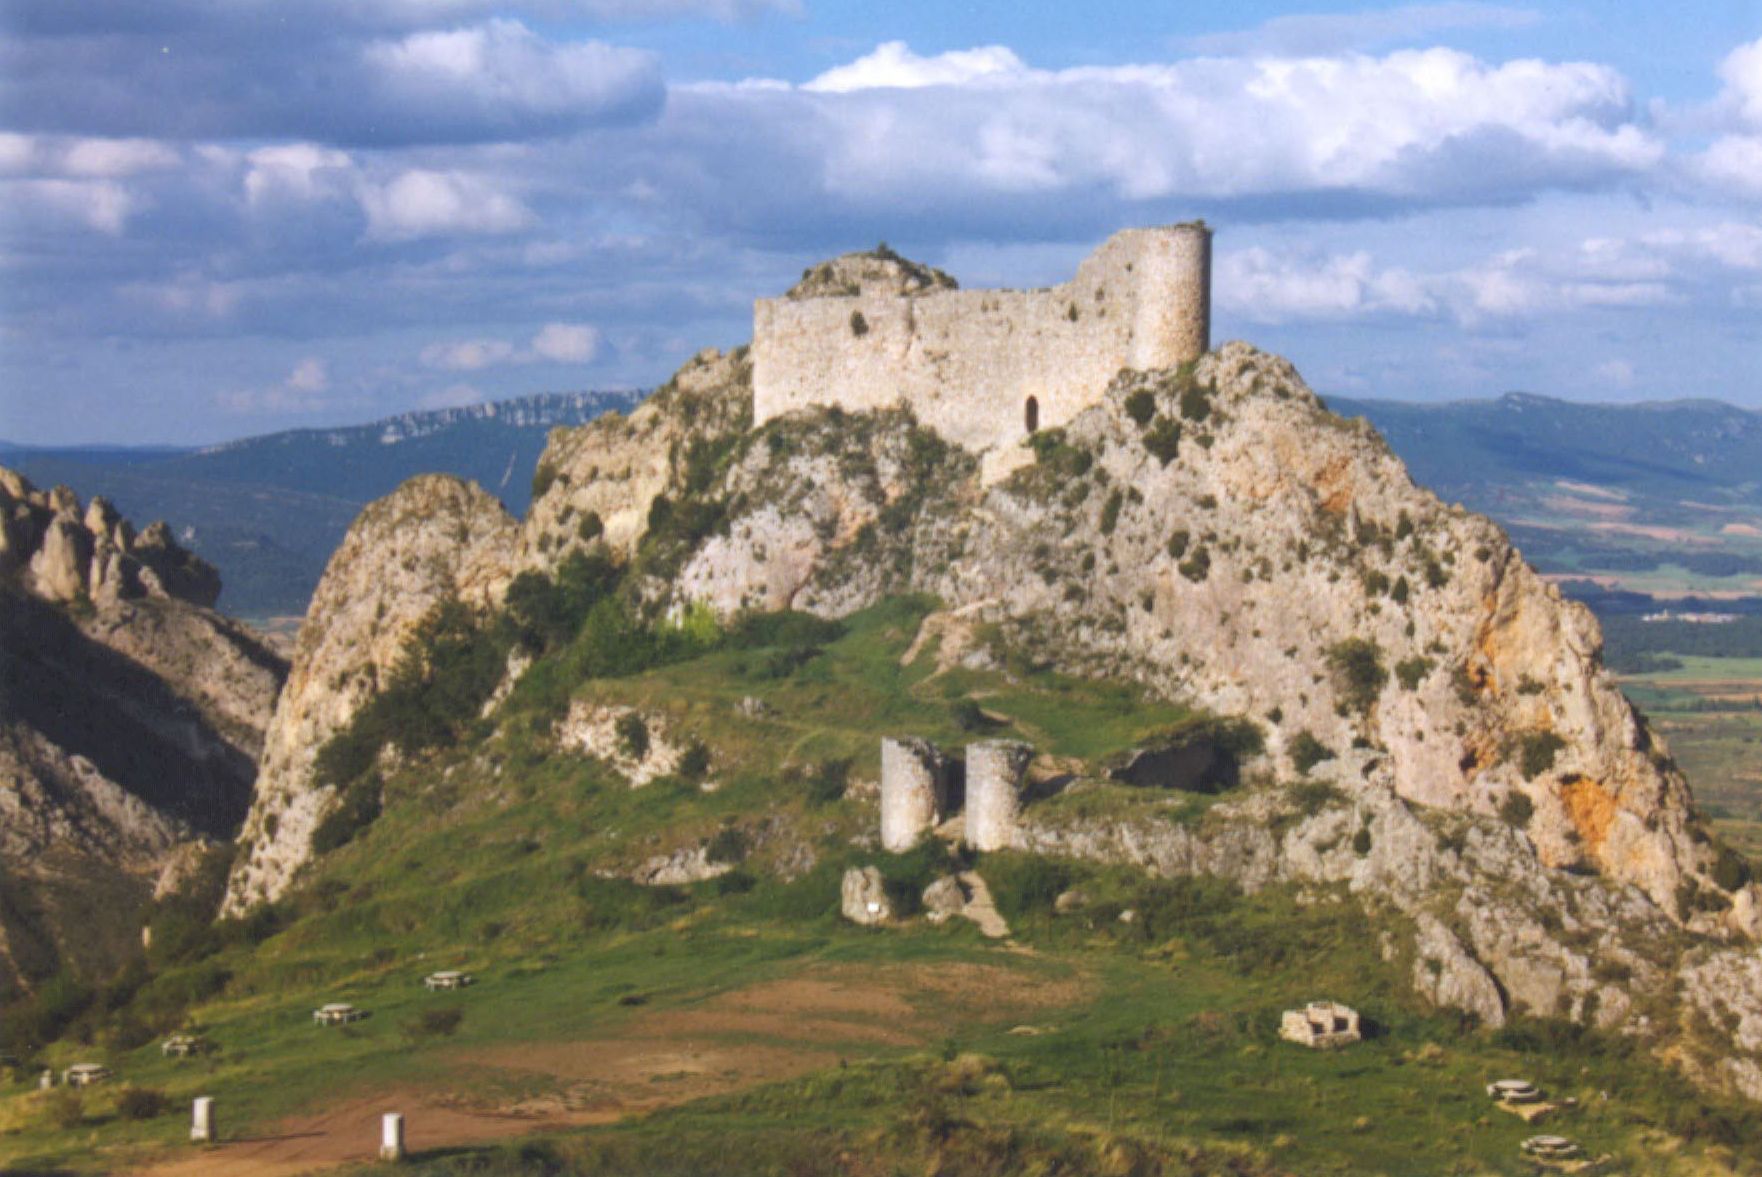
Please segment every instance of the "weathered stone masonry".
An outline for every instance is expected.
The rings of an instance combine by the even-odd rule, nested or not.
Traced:
[[[755,304],[753,349],[754,424],[816,404],[863,410],[906,403],[924,424],[975,453],[1016,446],[1033,428],[1059,427],[1097,399],[1121,368],[1156,369],[1196,360],[1209,349],[1210,229],[1199,223],[1119,231],[1084,261],[1070,283],[1036,291],[921,289],[908,293],[863,288],[819,296],[766,299]]]

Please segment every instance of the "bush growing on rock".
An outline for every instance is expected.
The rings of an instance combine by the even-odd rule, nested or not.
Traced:
[[[1527,827],[1534,813],[1534,805],[1529,796],[1521,792],[1513,791],[1500,803],[1499,816],[1511,826],[1521,829]]]
[[[615,731],[620,750],[630,759],[641,760],[646,757],[650,748],[650,734],[646,722],[639,713],[632,711],[620,715],[615,722]]]
[[[1124,404],[1124,409],[1128,416],[1141,428],[1145,427],[1155,415],[1156,407],[1155,396],[1149,389],[1139,388],[1126,397]]]
[[[1329,647],[1326,653],[1327,662],[1334,675],[1343,706],[1349,711],[1365,716],[1375,704],[1388,679],[1388,672],[1382,663],[1382,650],[1376,642],[1361,638],[1347,638]]]
[[[1302,730],[1294,736],[1289,747],[1289,754],[1294,767],[1299,774],[1306,775],[1319,763],[1334,758],[1335,754],[1308,730]]]
[[[1517,739],[1521,772],[1526,780],[1532,780],[1553,768],[1558,753],[1567,746],[1563,738],[1551,731],[1526,733]]]

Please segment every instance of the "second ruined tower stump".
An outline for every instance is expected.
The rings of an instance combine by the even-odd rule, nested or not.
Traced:
[[[966,752],[966,843],[975,850],[990,851],[1010,848],[1015,841],[1023,780],[1034,750],[1025,743],[1006,740],[989,740],[968,744]]]

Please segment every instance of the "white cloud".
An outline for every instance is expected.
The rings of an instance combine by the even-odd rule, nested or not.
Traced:
[[[1542,18],[1532,9],[1481,3],[1434,3],[1404,5],[1376,11],[1304,14],[1274,17],[1246,31],[1210,34],[1180,39],[1178,44],[1184,51],[1200,54],[1324,54],[1396,43],[1410,43],[1446,31],[1462,29],[1517,29],[1532,26]]]
[[[594,327],[584,324],[549,323],[545,325],[533,338],[530,349],[535,357],[559,363],[588,363],[596,356],[600,345],[600,334]]]
[[[469,340],[435,344],[424,348],[419,358],[425,366],[453,371],[474,371],[506,362],[514,356],[514,347],[505,341],[493,340]]]
[[[1222,253],[1216,268],[1215,284],[1220,307],[1255,322],[1281,322],[1289,319],[1344,318],[1384,314],[1409,316],[1431,314],[1438,306],[1420,278],[1400,268],[1376,268],[1368,251],[1326,257],[1277,255],[1258,247]]]
[[[348,153],[310,143],[290,143],[261,148],[248,153],[243,186],[248,203],[254,206],[279,198],[305,203],[346,193],[348,177],[355,171],[352,158]]]
[[[124,230],[128,219],[140,206],[140,202],[121,185],[108,181],[85,181],[57,179],[0,180],[0,203],[10,207],[13,216],[48,225],[74,225],[111,236],[119,236]]]
[[[282,381],[268,386],[227,390],[214,395],[214,401],[221,409],[237,413],[292,413],[307,414],[335,410],[341,402],[332,393],[328,367],[324,360],[315,356],[308,356],[301,359]]]
[[[367,217],[369,238],[399,240],[433,235],[510,233],[534,222],[533,214],[515,197],[504,192],[485,177],[465,172],[416,169],[403,172],[387,184],[366,184],[359,190],[359,199]]]
[[[1718,74],[1724,84],[1722,101],[1735,109],[1737,117],[1750,125],[1762,128],[1762,38],[1737,47],[1725,57],[1718,68]]]
[[[388,106],[424,112],[425,117],[491,130],[498,127],[510,135],[546,127],[560,129],[579,122],[584,112],[597,116],[624,107],[659,103],[657,63],[652,54],[593,41],[555,42],[543,38],[516,20],[497,19],[475,26],[414,33],[401,39],[372,42],[362,50],[368,76]]]
[[[828,70],[803,86],[803,90],[839,93],[873,89],[966,85],[981,81],[1026,77],[1030,72],[1016,54],[1003,46],[989,46],[963,51],[953,51],[930,57],[917,56],[903,40],[882,43],[871,53],[848,64]]]
[[[125,139],[37,136],[9,132],[0,134],[0,174],[75,179],[120,179],[144,173],[174,169],[182,163],[181,153],[170,145],[150,139]]]
[[[1288,199],[1310,192],[1335,202],[1416,205],[1512,199],[1550,188],[1604,185],[1651,170],[1664,155],[1664,143],[1638,122],[1622,75],[1605,65],[1521,60],[1492,65],[1449,48],[1323,57],[1201,58],[1162,64],[1035,70],[1000,46],[922,58],[893,41],[792,91],[709,84],[675,89],[667,126],[712,150],[718,129],[748,169],[808,197],[868,208],[939,208],[960,217],[987,195],[1083,194],[1126,201]]]
[[[425,366],[452,371],[473,371],[504,364],[562,363],[583,364],[591,362],[598,354],[601,342],[600,332],[591,325],[576,323],[550,323],[543,326],[523,348],[504,340],[479,339],[441,342],[426,346],[420,353],[420,360]]]
[[[299,392],[315,393],[325,391],[330,384],[327,366],[321,358],[308,356],[300,361],[286,379],[285,385],[288,389]]]

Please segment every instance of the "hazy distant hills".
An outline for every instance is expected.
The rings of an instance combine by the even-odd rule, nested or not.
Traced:
[[[1421,483],[1503,523],[1533,562],[1545,572],[1583,574],[1615,587],[1658,593],[1762,594],[1762,415],[1709,399],[1625,405],[1583,404],[1513,392],[1497,399],[1434,404],[1330,398],[1330,406],[1345,416],[1365,416],[1379,429]]]
[[[84,496],[104,495],[131,519],[167,519],[185,544],[220,569],[225,587],[218,607],[237,616],[256,617],[302,613],[325,563],[361,507],[418,472],[446,472],[477,481],[519,515],[529,502],[531,477],[550,427],[584,423],[609,410],[629,410],[644,394],[623,390],[535,395],[497,403],[405,414],[360,426],[286,431],[199,449],[93,447],[42,449],[0,444],[0,461],[23,472],[41,487],[65,482]]]

